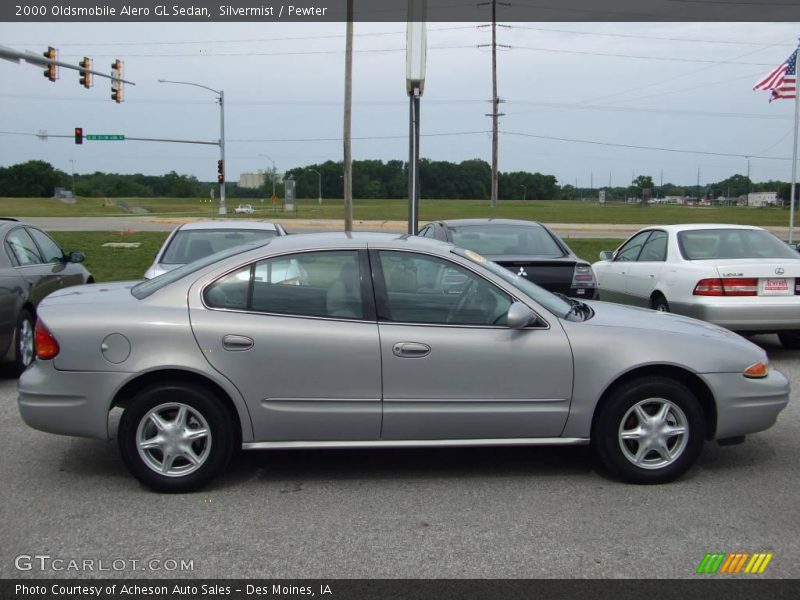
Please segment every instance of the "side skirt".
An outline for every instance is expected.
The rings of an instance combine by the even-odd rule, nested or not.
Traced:
[[[248,442],[241,444],[244,450],[278,449],[351,448],[395,448],[410,447],[414,448],[433,447],[468,447],[491,446],[528,446],[551,445],[585,445],[589,443],[589,438],[568,438],[552,437],[550,438],[518,438],[496,439],[466,439],[444,440],[378,440],[356,441],[278,441]]]

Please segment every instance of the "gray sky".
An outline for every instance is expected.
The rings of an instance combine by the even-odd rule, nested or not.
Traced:
[[[201,89],[156,83],[159,78],[192,81],[226,91],[227,179],[236,181],[239,173],[268,168],[267,154],[275,160],[278,170],[341,158],[345,23],[230,23],[36,24],[0,23],[0,44],[20,50],[43,51],[49,43],[59,48],[59,59],[77,63],[84,54],[93,57],[96,68],[109,71],[114,58],[125,61],[125,77],[137,83],[126,88],[121,106],[111,100],[108,80],[98,79],[91,91],[80,87],[76,71],[61,70],[56,84],[45,80],[39,67],[0,61],[0,131],[33,133],[42,128],[53,134],[71,134],[77,125],[87,133],[121,133],[130,136],[215,140],[219,137],[218,111],[212,94]],[[498,53],[499,94],[504,100],[500,131],[624,144],[791,158],[794,102],[785,100],[769,104],[767,92],[752,92],[753,83],[789,56],[800,34],[799,24],[623,23],[515,23],[498,30],[498,42],[514,47]],[[490,30],[465,23],[431,23],[428,32],[427,80],[421,108],[422,134],[480,132],[453,136],[425,136],[421,143],[421,156],[440,160],[491,159],[490,128],[491,54],[477,45],[490,43]],[[675,183],[695,184],[699,166],[701,184],[747,171],[745,158],[694,155],[574,143],[503,134],[500,139],[500,169],[553,173],[561,182],[589,186],[591,173],[595,187],[629,184],[632,172]],[[408,101],[405,92],[405,27],[403,23],[356,23],[355,30],[353,137],[386,136],[390,139],[353,140],[354,159],[407,159]],[[135,142],[87,142],[77,147],[70,138],[43,142],[34,137],[1,134],[0,165],[41,158],[68,172],[73,158],[77,173],[98,171],[159,174],[173,170],[209,181],[216,178],[217,147]],[[753,180],[790,179],[791,161],[751,159]],[[332,137],[332,141],[269,141]]]

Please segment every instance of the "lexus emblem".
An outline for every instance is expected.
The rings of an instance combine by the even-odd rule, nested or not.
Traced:
[[[526,277],[527,277],[527,273],[524,269],[524,267],[520,267],[519,272],[518,270],[517,276]]]
[[[780,267],[779,267],[775,269],[775,274],[778,275],[783,275],[785,272],[784,268]]]

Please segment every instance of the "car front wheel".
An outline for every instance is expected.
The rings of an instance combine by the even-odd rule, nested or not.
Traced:
[[[603,464],[611,471],[627,481],[644,484],[666,483],[675,479],[688,470],[701,451],[704,439],[705,423],[703,412],[694,394],[682,383],[669,378],[655,377],[631,381],[615,390],[602,406],[593,426],[592,443]]]
[[[232,419],[218,398],[199,387],[178,383],[168,383],[147,388],[137,393],[120,419],[118,442],[123,461],[134,476],[146,486],[160,492],[188,492],[200,488],[224,470],[233,452],[236,438]]]
[[[35,321],[33,315],[28,310],[23,309],[20,314],[17,324],[15,335],[15,362],[17,373],[20,374],[30,365],[33,360],[35,355],[34,340],[34,333]]]

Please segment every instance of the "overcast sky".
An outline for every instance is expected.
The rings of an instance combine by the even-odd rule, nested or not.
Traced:
[[[108,71],[115,57],[125,62],[125,77],[137,84],[125,88],[125,101],[118,106],[110,98],[109,80],[98,79],[91,91],[80,87],[76,71],[61,70],[56,84],[45,80],[39,67],[0,61],[0,164],[5,166],[31,159],[43,159],[68,172],[73,158],[78,174],[97,171],[160,174],[173,170],[209,181],[216,178],[216,146],[134,142],[87,142],[77,147],[71,138],[43,140],[7,132],[69,134],[79,125],[86,133],[212,140],[219,138],[219,112],[210,91],[156,82],[160,78],[191,81],[226,91],[227,179],[237,181],[239,173],[272,167],[265,155],[275,160],[278,171],[341,157],[345,24],[231,23],[36,24],[0,23],[0,45],[42,52],[48,44],[59,48],[59,59],[76,63],[85,55],[93,57],[97,69]],[[701,184],[747,171],[746,158],[662,152],[525,137],[510,132],[611,143],[758,156],[785,157],[783,161],[752,158],[750,167],[753,180],[790,179],[794,102],[786,100],[768,103],[768,93],[751,91],[754,83],[793,52],[800,32],[798,24],[727,24],[515,23],[498,30],[498,42],[513,47],[498,53],[499,96],[503,97],[500,145],[500,169],[536,171],[557,176],[559,182],[583,186],[628,185],[632,174],[650,174],[654,180],[694,185],[699,167]],[[455,161],[478,158],[490,161],[491,59],[489,29],[463,23],[431,23],[428,32],[427,76],[421,110],[423,158]],[[408,101],[405,91],[405,28],[403,23],[356,23],[353,86],[353,155],[355,159],[408,159]]]

